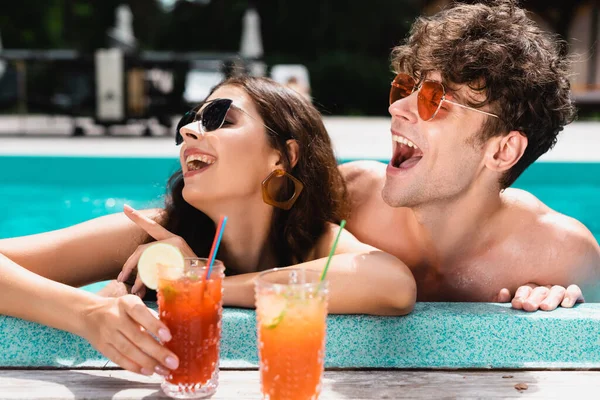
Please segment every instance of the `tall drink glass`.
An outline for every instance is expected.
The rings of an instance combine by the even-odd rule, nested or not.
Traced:
[[[186,399],[207,397],[215,393],[218,384],[219,362],[219,347],[221,335],[222,295],[222,284],[225,268],[221,261],[215,260],[209,279],[205,280],[208,260],[204,258],[186,258],[184,272],[175,272],[167,267],[160,266],[158,270],[158,285],[157,294],[160,319],[165,323],[171,332],[172,339],[164,345],[179,357],[179,367],[166,377],[161,385],[164,393],[170,397]]]
[[[320,271],[287,268],[282,270],[278,268],[262,272],[257,279],[255,287],[261,386],[263,399],[276,400],[300,400],[317,399],[320,393],[324,367],[328,285],[326,280],[320,282]]]

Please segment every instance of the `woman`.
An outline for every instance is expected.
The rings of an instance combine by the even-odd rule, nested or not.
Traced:
[[[215,222],[223,215],[229,216],[218,256],[226,266],[229,275],[224,282],[224,306],[254,307],[254,278],[259,271],[275,267],[294,266],[303,268],[322,269],[339,228],[335,223],[345,217],[345,191],[327,133],[317,110],[301,95],[267,78],[235,77],[222,82],[210,94],[201,107],[186,114],[178,127],[176,139],[181,146],[181,169],[169,181],[170,192],[164,209],[136,211],[126,206],[124,212],[98,218],[57,231],[0,241],[0,312],[72,332],[83,337],[108,358],[127,370],[149,375],[155,372],[165,375],[179,364],[176,356],[152,338],[152,334],[168,342],[170,332],[144,305],[138,296],[104,297],[73,288],[90,283],[111,279],[126,280],[133,270],[142,251],[150,241],[164,241],[177,245],[185,255],[207,256],[215,233]],[[408,268],[396,258],[358,241],[344,230],[328,271],[331,313],[361,313],[400,316],[411,311],[415,301],[415,282]],[[143,285],[137,280],[132,290],[142,295]]]

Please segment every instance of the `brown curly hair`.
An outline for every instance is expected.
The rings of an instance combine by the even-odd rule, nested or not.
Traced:
[[[264,129],[272,147],[287,155],[286,140],[295,139],[299,146],[300,155],[297,163],[293,168],[286,161],[285,170],[304,183],[304,189],[290,211],[275,209],[269,239],[275,252],[277,265],[264,265],[263,269],[305,261],[308,254],[325,231],[328,222],[338,223],[347,216],[349,208],[344,181],[338,169],[331,141],[320,114],[311,102],[303,96],[269,78],[241,75],[226,79],[212,89],[209,96],[222,86],[234,86],[243,90],[252,100],[265,125],[273,130]],[[216,229],[215,224],[208,216],[185,201],[182,194],[184,184],[182,171],[178,170],[169,180],[165,209],[166,215],[163,224],[167,229],[183,238],[199,257],[207,257],[209,252]],[[226,246],[221,246],[219,254],[227,253]],[[228,267],[228,274],[236,274],[235,268]]]
[[[391,54],[391,64],[395,72],[405,72],[421,80],[429,71],[440,71],[444,84],[451,88],[455,85],[466,84],[472,90],[483,95],[483,100],[478,102],[471,100],[466,103],[472,107],[481,107],[486,104],[501,118],[489,118],[484,124],[479,136],[483,142],[490,138],[516,130],[528,138],[528,144],[521,158],[499,181],[501,189],[511,186],[526,168],[555,145],[558,133],[569,123],[575,119],[576,113],[570,98],[570,85],[569,78],[570,60],[566,55],[566,42],[555,35],[541,30],[513,0],[497,0],[484,3],[468,4],[454,2],[452,6],[431,17],[419,17],[413,25],[405,44],[395,47]]]

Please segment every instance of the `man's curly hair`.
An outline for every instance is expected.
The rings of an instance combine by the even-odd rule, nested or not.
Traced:
[[[575,108],[571,101],[569,75],[570,63],[566,53],[566,44],[564,40],[539,28],[513,0],[497,0],[476,4],[454,3],[451,7],[431,17],[420,17],[413,25],[405,44],[395,47],[391,55],[391,63],[395,72],[405,72],[421,80],[429,71],[440,71],[443,83],[449,86],[466,84],[474,91],[485,96],[481,102],[467,101],[468,106],[481,107],[486,104],[501,118],[488,118],[480,133],[481,141],[516,130],[528,138],[528,145],[521,159],[501,178],[500,185],[502,189],[511,186],[526,168],[555,145],[558,133],[569,123],[575,119]]]

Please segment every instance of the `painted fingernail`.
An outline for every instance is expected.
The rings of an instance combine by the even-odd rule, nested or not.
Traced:
[[[167,329],[163,328],[160,328],[158,332],[159,337],[163,342],[167,342],[171,340],[172,338],[170,333]]]
[[[126,210],[130,211],[134,209],[133,208],[127,204],[124,204],[123,208]]]
[[[567,299],[564,299],[561,305],[564,307],[571,307],[575,304],[574,303],[573,299],[569,298],[565,298]]]
[[[171,356],[168,356],[165,360],[165,364],[169,369],[173,370],[177,369],[179,364],[178,361],[178,360]]]
[[[166,376],[170,375],[170,371],[163,367],[159,365],[157,365],[154,370],[155,370],[156,373],[162,376]]]
[[[154,374],[154,372],[145,368],[142,368],[141,371],[142,374],[148,376],[150,376]]]

